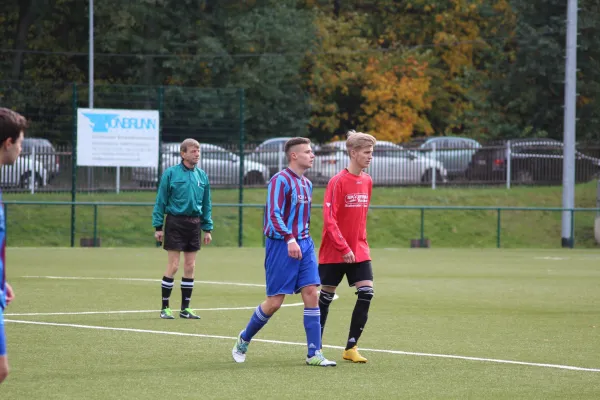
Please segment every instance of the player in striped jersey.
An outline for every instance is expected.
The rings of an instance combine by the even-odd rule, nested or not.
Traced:
[[[285,143],[285,151],[289,164],[287,168],[274,175],[269,182],[263,231],[266,238],[265,270],[266,274],[266,300],[256,308],[245,329],[241,331],[232,350],[234,361],[241,363],[245,361],[247,349],[251,340],[281,306],[286,295],[301,293],[304,304],[304,324],[307,340],[307,351],[306,364],[314,366],[336,366],[335,362],[326,359],[321,352],[321,337],[320,310],[318,304],[318,288],[320,281],[313,241],[309,234],[309,226],[312,196],[312,183],[303,175],[312,165],[314,158],[309,139],[303,138],[292,138]]]
[[[24,117],[17,113],[7,108],[0,108],[0,165],[13,165],[21,152],[24,133],[27,123]],[[5,308],[14,298],[14,293],[11,287],[6,281],[6,265],[5,258],[6,236],[6,222],[0,192],[0,384],[6,379],[9,369],[6,347],[6,340],[4,332],[4,327],[3,312]]]

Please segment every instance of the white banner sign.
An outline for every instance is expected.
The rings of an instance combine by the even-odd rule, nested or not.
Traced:
[[[88,109],[79,107],[77,122],[77,165],[82,166],[132,167],[158,167],[159,125],[159,111],[150,110]]]

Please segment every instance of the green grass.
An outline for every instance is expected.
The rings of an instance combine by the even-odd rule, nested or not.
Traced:
[[[340,298],[332,303],[324,339],[326,356],[339,362],[338,367],[324,369],[304,366],[305,343],[301,306],[282,308],[256,338],[290,343],[252,342],[245,365],[232,362],[230,353],[235,337],[264,295],[264,287],[206,284],[201,281],[264,284],[263,251],[259,249],[206,248],[199,255],[192,307],[200,309],[201,321],[158,319],[160,283],[167,255],[161,249],[8,249],[8,278],[16,292],[16,300],[5,311],[11,374],[0,390],[2,399],[233,399],[270,399],[320,397],[343,399],[363,394],[371,399],[596,399],[600,397],[600,372],[577,371],[536,366],[499,363],[494,359],[599,369],[600,271],[598,267],[599,253],[588,250],[448,250],[374,250],[375,295],[360,346],[369,363],[357,366],[342,361],[339,346],[344,345],[355,298],[352,290],[342,285],[339,290]],[[53,315],[15,315],[23,313],[51,313],[150,310],[136,313]],[[155,279],[152,281],[49,279],[34,276]],[[431,354],[481,357],[481,361],[436,357]],[[180,304],[178,273],[172,303],[174,309]],[[60,326],[18,323],[13,320],[56,324]],[[297,295],[286,300],[287,305],[302,301]],[[205,309],[247,307],[242,310],[209,310]],[[390,353],[394,350],[426,354]],[[195,335],[175,336],[166,333]]]
[[[377,205],[528,207],[562,207],[562,189],[558,187],[515,187],[509,190],[501,188],[441,188],[434,190],[423,188],[374,188],[372,204]],[[457,210],[428,210],[425,214],[424,235],[431,240],[433,247],[462,247],[491,248],[497,245],[497,211]],[[70,206],[9,205],[8,214],[9,244],[22,246],[68,246],[70,242]],[[501,246],[511,248],[560,248],[561,226],[561,213],[545,211],[502,211],[501,216]],[[100,206],[98,210],[98,224],[97,233],[105,247],[141,247],[154,245],[151,217],[152,206]],[[375,248],[408,247],[411,239],[420,237],[420,210],[390,210],[372,209],[369,216],[369,242]],[[238,207],[214,207],[215,232],[213,236],[215,246],[236,246],[238,242]],[[262,246],[262,208],[243,208],[243,246],[256,247]],[[597,247],[594,238],[594,212],[578,212],[575,217],[575,246],[588,248]],[[118,194],[79,194],[77,200],[84,201],[154,202],[154,192],[135,192]],[[76,244],[83,237],[93,237],[93,207],[81,206],[76,211]],[[576,208],[596,208],[596,184],[592,182],[576,186]],[[70,201],[70,194],[5,194],[5,200]],[[238,203],[237,190],[214,190],[213,202],[224,204]],[[249,189],[244,192],[244,204],[264,204],[265,189]],[[312,234],[318,246],[322,227],[321,209],[314,209],[311,221]],[[317,188],[312,202],[322,204],[323,188]]]

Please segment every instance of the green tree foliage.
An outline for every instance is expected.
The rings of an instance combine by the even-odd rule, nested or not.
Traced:
[[[197,110],[211,98],[178,87],[245,89],[246,129],[251,140],[283,135],[309,135],[321,143],[352,129],[364,129],[383,138],[400,142],[419,135],[462,135],[485,139],[535,135],[562,138],[566,2],[562,0],[257,0],[236,1],[198,0],[140,0],[133,2],[95,1],[95,82],[99,85],[171,85],[170,95],[178,94],[176,105],[184,111],[187,126],[203,131],[219,129]],[[28,81],[29,93],[16,83],[1,85],[0,100],[35,114],[64,115],[70,104],[71,82],[88,82],[88,2],[79,0],[5,0],[0,18],[0,80]],[[599,140],[600,134],[600,0],[579,0],[578,69],[578,140]],[[145,106],[150,107],[156,102],[155,91],[147,90]],[[48,135],[57,139],[68,132],[46,130]],[[232,110],[223,111],[220,116],[233,115]],[[128,106],[126,95],[120,106]],[[214,110],[222,105],[216,100]]]
[[[536,136],[563,139],[566,24],[567,2],[558,0],[512,0],[512,4],[516,17],[514,33],[506,40],[504,56],[491,68],[493,78],[483,84],[491,91],[486,102],[480,102],[472,114],[471,127],[487,138],[506,138],[524,136]],[[600,11],[600,2],[596,0],[579,1],[578,44],[578,59],[577,138],[581,141],[591,141],[600,139],[600,65],[598,61],[600,57],[600,19],[596,17]]]

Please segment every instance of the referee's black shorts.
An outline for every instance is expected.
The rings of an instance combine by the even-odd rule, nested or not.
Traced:
[[[165,250],[170,250],[188,252],[200,251],[200,217],[182,216],[167,215],[166,218],[164,230],[164,244],[163,246]]]
[[[345,275],[349,286],[353,286],[358,282],[366,280],[373,281],[373,272],[371,262],[372,261],[368,260],[357,263],[345,263],[323,264],[319,264],[319,273],[322,286],[333,286],[337,287],[340,283]]]

